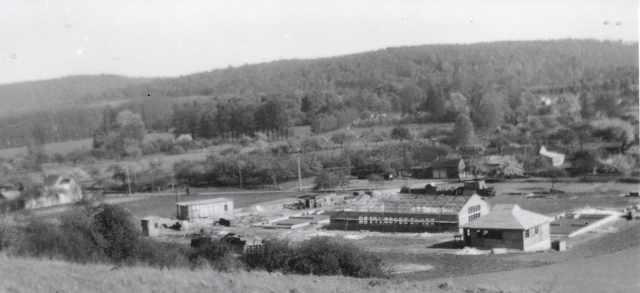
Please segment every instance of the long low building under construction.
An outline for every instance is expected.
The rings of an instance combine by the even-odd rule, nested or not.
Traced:
[[[332,213],[328,229],[336,230],[364,230],[388,232],[411,232],[415,233],[428,232],[459,232],[459,226],[467,223],[487,214],[489,210],[488,204],[478,195],[432,195],[399,193],[383,195],[374,191],[373,195],[363,195],[354,199],[350,208]]]

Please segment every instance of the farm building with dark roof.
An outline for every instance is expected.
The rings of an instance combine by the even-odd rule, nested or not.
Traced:
[[[465,165],[462,159],[448,159],[444,160],[437,160],[432,162],[430,166],[426,170],[427,178],[439,178],[446,179],[444,178],[457,179],[466,177]]]

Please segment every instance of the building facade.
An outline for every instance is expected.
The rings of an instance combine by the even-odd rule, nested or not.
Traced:
[[[216,198],[212,199],[191,201],[179,202],[176,204],[177,208],[177,215],[178,219],[189,220],[187,221],[203,220],[225,218],[232,218],[234,206],[232,200],[225,198]]]
[[[465,246],[475,247],[484,249],[501,248],[516,249],[526,251],[546,250],[551,248],[550,235],[550,224],[553,218],[534,213],[529,211],[523,210],[514,204],[498,204],[487,214],[473,221],[460,225]]]
[[[387,232],[409,232],[413,233],[432,232],[461,232],[458,226],[474,220],[489,212],[489,205],[478,195],[467,196],[459,195],[420,195],[399,193],[394,195],[383,195],[371,196],[367,195],[357,201],[351,208],[331,214],[329,229],[342,230],[365,230]]]

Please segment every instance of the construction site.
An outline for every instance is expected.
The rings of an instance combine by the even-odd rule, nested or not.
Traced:
[[[259,251],[268,239],[285,239],[296,242],[319,236],[338,237],[356,244],[369,251],[385,254],[400,252],[404,254],[486,255],[535,251],[565,251],[584,244],[599,236],[617,232],[621,227],[637,222],[628,220],[637,217],[640,202],[637,197],[600,191],[587,194],[584,189],[591,186],[576,184],[566,187],[577,191],[544,198],[527,196],[538,189],[541,183],[501,184],[493,185],[478,181],[441,183],[424,181],[409,186],[391,187],[375,190],[365,189],[336,192],[307,192],[247,206],[236,206],[230,198],[219,197],[215,199],[192,200],[175,203],[176,217],[146,217],[142,219],[144,235],[162,241],[177,241],[192,245],[213,239],[222,239],[233,244],[238,254]],[[400,272],[432,270],[433,265],[423,265],[405,260],[396,260],[393,269]]]

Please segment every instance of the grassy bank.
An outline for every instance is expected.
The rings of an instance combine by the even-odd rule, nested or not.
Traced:
[[[535,268],[443,279],[407,281],[406,280],[360,279],[346,277],[310,276],[271,274],[263,271],[251,272],[220,273],[207,270],[168,269],[162,270],[143,267],[127,267],[111,270],[113,266],[98,264],[86,265],[72,264],[60,261],[23,258],[10,258],[0,254],[0,292],[135,292],[139,293],[154,292],[298,292],[355,292],[400,292],[404,293],[421,292],[624,292],[636,292],[640,281],[636,272],[640,269],[640,254],[636,247],[610,255],[573,262]]]

